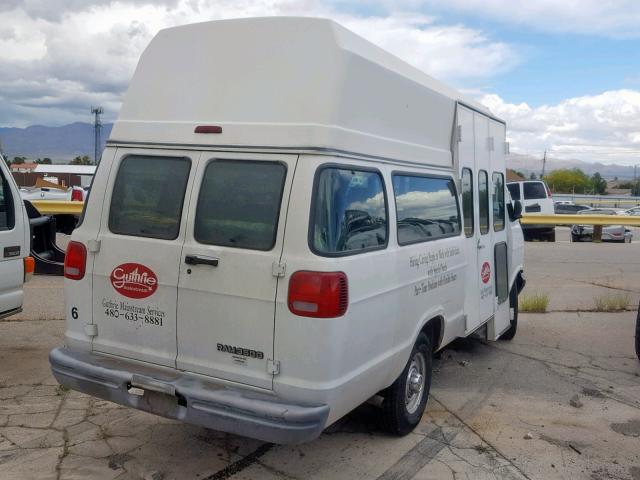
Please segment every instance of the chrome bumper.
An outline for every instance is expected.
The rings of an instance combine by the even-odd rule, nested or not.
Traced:
[[[200,376],[168,368],[141,364],[132,361],[90,353],[73,351],[62,346],[51,350],[49,357],[53,374],[59,383],[71,389],[120,404],[156,414],[209,428],[280,444],[294,444],[312,440],[319,436],[325,425],[329,412],[328,405],[306,406],[284,402],[274,396],[226,386],[205,380]]]

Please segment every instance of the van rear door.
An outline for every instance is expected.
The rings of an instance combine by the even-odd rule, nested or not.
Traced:
[[[93,350],[167,366],[175,367],[177,289],[181,255],[185,234],[183,215],[187,210],[193,176],[200,154],[188,151],[156,150],[150,151],[120,148],[115,153],[104,198],[101,221],[93,268],[93,320],[97,327],[97,335],[93,340]]]
[[[177,368],[261,388],[271,389],[273,376],[269,361],[273,358],[275,300],[290,188],[298,155],[283,155],[203,152],[198,170],[187,221],[186,238],[181,258],[178,295]]]

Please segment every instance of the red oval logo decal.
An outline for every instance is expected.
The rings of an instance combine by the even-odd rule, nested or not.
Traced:
[[[486,284],[490,281],[491,271],[490,265],[489,262],[484,262],[481,269],[481,276],[482,282]]]
[[[144,265],[136,263],[124,263],[114,268],[110,276],[110,280],[113,287],[120,294],[130,298],[139,299],[145,298],[150,296],[157,290],[158,282],[157,277],[153,271]]]

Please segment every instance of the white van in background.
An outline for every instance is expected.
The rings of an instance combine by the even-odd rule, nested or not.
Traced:
[[[524,213],[551,215],[555,213],[551,192],[545,182],[541,180],[525,180],[527,181],[511,182],[507,183],[512,199],[521,201],[524,209]],[[539,224],[526,224],[522,226],[524,233],[525,239],[530,240],[537,239],[555,242],[555,226]]]
[[[23,289],[24,282],[30,278],[34,271],[35,263],[33,258],[29,256],[31,241],[29,221],[17,186],[8,168],[4,158],[0,154],[0,319],[21,312],[24,294]]]
[[[114,402],[207,427],[278,443],[306,442],[373,395],[381,395],[383,420],[393,434],[408,434],[420,421],[430,390],[433,353],[457,338],[480,332],[489,340],[512,338],[516,331],[518,295],[524,284],[522,234],[518,220],[519,207],[505,201],[505,124],[475,103],[331,21],[306,18],[263,18],[211,22],[163,30],[154,38],[140,60],[93,183],[83,222],[73,233],[65,261],[66,345],[52,350],[50,359],[54,375],[62,385]]]

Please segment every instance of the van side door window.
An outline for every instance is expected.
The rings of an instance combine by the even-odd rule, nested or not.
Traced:
[[[474,209],[473,186],[473,175],[471,169],[467,168],[463,168],[462,173],[461,185],[462,193],[462,201],[464,224],[465,237],[472,237],[474,234]]]
[[[404,245],[447,237],[459,235],[461,229],[457,198],[454,182],[451,178],[403,174],[393,174],[393,187],[396,203],[398,243]]]
[[[479,223],[480,233],[484,235],[489,232],[489,198],[488,177],[488,173],[484,170],[480,170],[478,173],[478,185],[479,207]]]
[[[502,231],[505,227],[505,208],[504,177],[502,173],[494,172],[492,176],[493,184],[492,202],[493,210],[493,222],[494,232]]]
[[[377,171],[361,170],[345,167],[320,167],[316,174],[309,237],[311,249],[319,255],[331,256],[346,255],[385,248],[388,240],[387,206],[384,183],[381,174]]]
[[[0,170],[0,231],[5,231],[12,230],[15,225],[15,216],[13,199],[8,181]],[[4,161],[1,156],[0,161]]]

